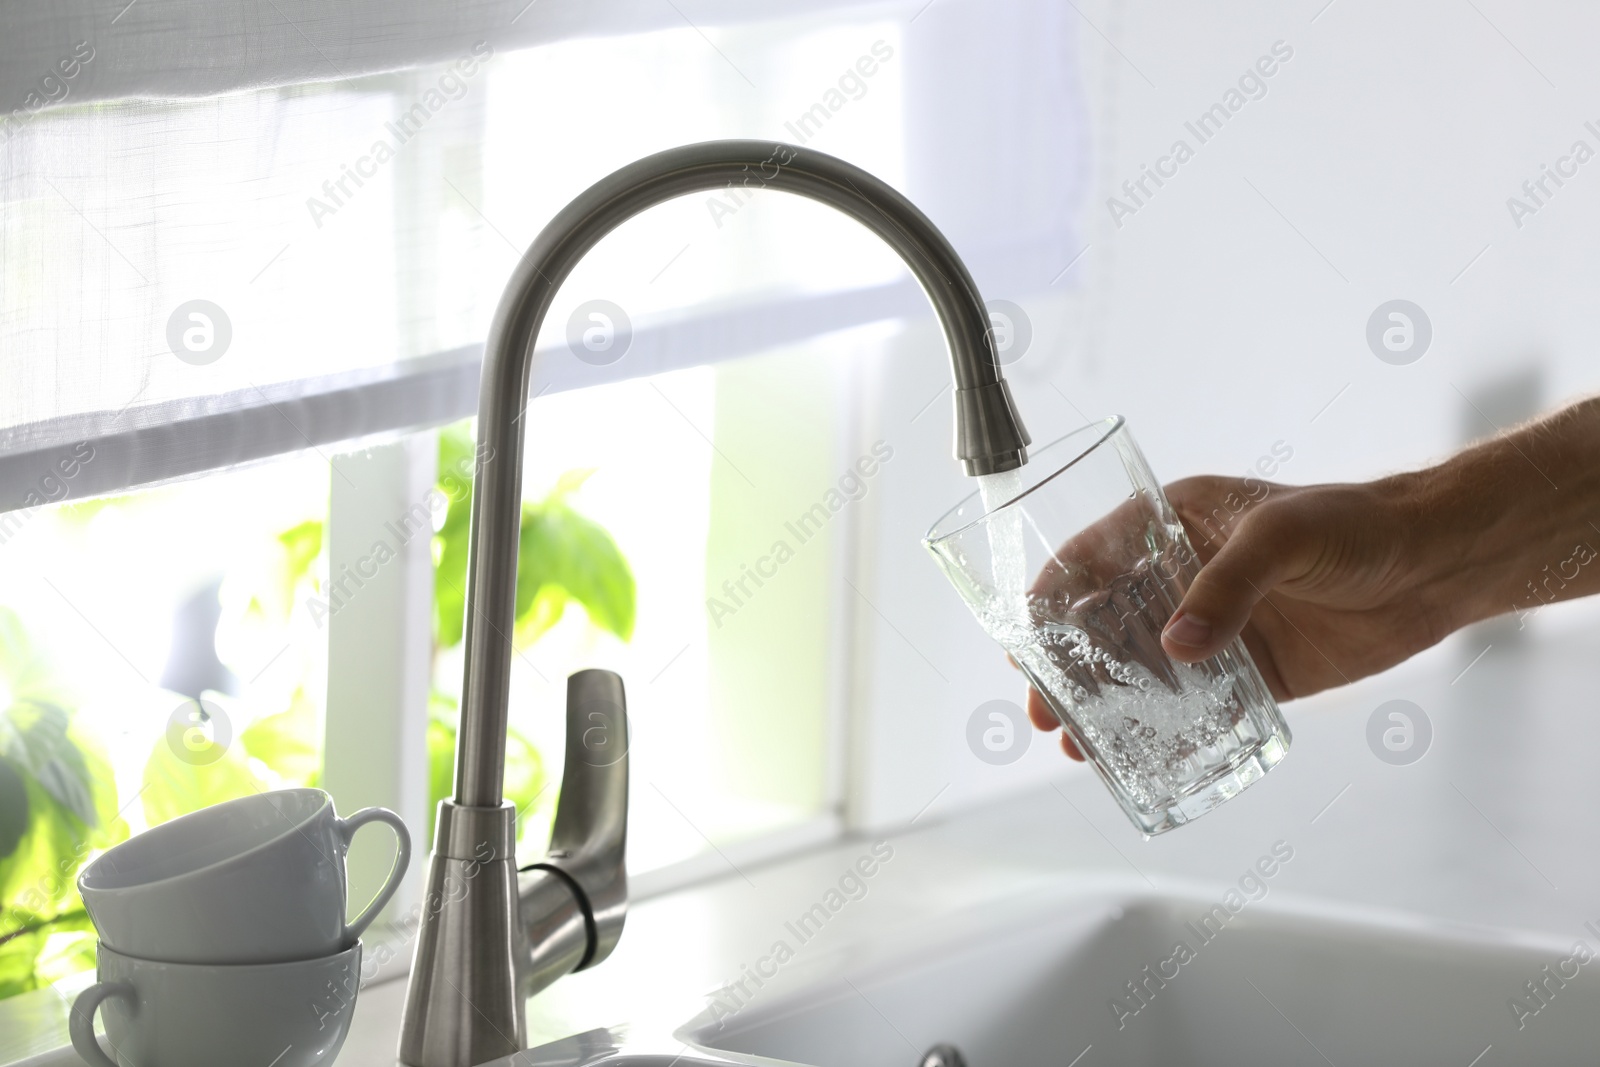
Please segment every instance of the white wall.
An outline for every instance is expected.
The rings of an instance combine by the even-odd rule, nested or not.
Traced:
[[[1043,19],[977,64],[943,67],[943,98],[961,98],[963,84],[1068,49],[1086,105],[1088,136],[1078,135],[1070,106],[1040,111],[1024,143],[997,168],[990,143],[938,153],[936,162],[1005,185],[1008,172],[1058,175],[1060,204],[1076,204],[1071,226],[1090,250],[1056,286],[1016,298],[1033,315],[1034,348],[1008,373],[1037,444],[1104,412],[1125,413],[1159,475],[1168,480],[1199,472],[1240,473],[1281,439],[1295,450],[1281,481],[1355,480],[1425,463],[1490,429],[1463,394],[1500,424],[1600,386],[1593,294],[1599,285],[1600,158],[1591,161],[1518,229],[1505,201],[1582,138],[1599,153],[1600,106],[1590,107],[1600,75],[1584,51],[1600,31],[1600,9],[1496,2],[1383,4],[1354,0],[1214,5],[1112,3],[1083,2],[1063,20]],[[1061,759],[1042,742],[1017,766],[989,768],[970,756],[963,736],[967,715],[985,699],[1020,696],[1020,685],[915,543],[924,528],[967,490],[949,457],[948,397],[910,421],[941,383],[937,334],[919,324],[878,371],[877,400],[868,436],[893,440],[898,452],[873,502],[879,524],[859,566],[866,609],[856,700],[871,711],[855,752],[868,786],[854,799],[857,818],[872,825],[905,821],[938,793],[933,813],[1062,773]],[[1397,297],[1420,304],[1435,332],[1426,356],[1408,367],[1384,364],[1366,347],[1365,323],[1378,304]],[[1211,141],[1201,145],[1185,128],[1279,40],[1294,53]],[[1105,200],[1183,136],[1195,155],[1118,228]],[[979,0],[940,0],[913,24],[907,53],[944,24],[974,34]],[[1023,231],[1042,208],[1017,182],[986,208],[998,230]],[[1593,607],[1573,604],[1536,618],[1532,636],[1594,623]],[[1445,669],[1486,642],[1467,634],[1429,655]],[[955,225],[951,237],[964,254],[983,243],[982,232]],[[913,197],[927,156],[911,150],[907,178]],[[1063,233],[1059,220],[1041,216],[1039,227]],[[984,11],[1027,7],[983,2]]]

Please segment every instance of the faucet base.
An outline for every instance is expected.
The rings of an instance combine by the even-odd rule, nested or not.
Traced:
[[[401,1033],[398,1060],[409,1067],[466,1067],[515,1054],[525,1045],[525,1014],[515,947],[520,943],[517,869],[515,861],[516,809],[507,801],[494,808],[459,806],[449,799],[441,801]]]

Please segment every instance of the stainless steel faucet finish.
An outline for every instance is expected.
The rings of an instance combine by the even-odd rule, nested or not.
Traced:
[[[441,801],[401,1033],[399,1059],[414,1067],[475,1064],[515,1053],[525,1044],[525,999],[563,976],[605,960],[621,936],[627,898],[624,858],[628,793],[628,731],[623,680],[607,670],[585,670],[568,679],[564,771],[550,845],[545,860],[518,871],[515,860],[516,812],[507,801],[492,807]]]
[[[566,769],[550,851],[544,862],[518,872],[514,857],[516,814],[502,797],[521,506],[523,430],[536,335],[560,286],[585,253],[626,219],[674,197],[731,187],[785,191],[831,205],[869,228],[901,255],[929,297],[944,328],[955,384],[955,453],[970,476],[1020,468],[1030,442],[1000,371],[990,321],[977,287],[951,246],[927,218],[898,191],[859,168],[814,150],[763,141],[727,140],[684,146],[643,158],[598,181],[553,218],[516,266],[495,314],[485,346],[478,421],[480,455],[471,517],[462,716],[458,733],[454,796],[441,803],[401,1035],[400,1060],[411,1067],[464,1067],[513,1054],[525,1044],[524,1000],[563,975],[606,959],[619,938],[627,904],[623,859],[627,787],[627,725],[621,680],[605,671],[580,672],[568,682]]]

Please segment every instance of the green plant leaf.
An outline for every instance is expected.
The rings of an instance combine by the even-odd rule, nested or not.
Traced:
[[[74,720],[68,731],[68,742],[75,746],[82,759],[91,794],[95,819],[84,824],[82,831],[92,848],[100,849],[108,848],[128,838],[130,832],[126,822],[121,818],[114,771],[107,753],[99,741],[82,733]]]
[[[512,803],[519,813],[523,813],[533,805],[543,792],[546,782],[542,759],[536,747],[523,735],[513,728],[508,728],[503,796]]]
[[[568,604],[573,600],[560,585],[546,584],[538,590],[529,608],[517,617],[513,632],[514,646],[518,649],[525,649],[561,620]]]
[[[20,773],[8,760],[0,758],[0,860],[9,856],[15,851],[27,830],[31,807],[28,802],[26,785]]]
[[[11,933],[72,908],[76,892],[73,880],[78,868],[94,847],[82,824],[52,800],[35,782],[25,783],[31,817],[28,828],[11,854],[0,862],[0,936]]]
[[[286,601],[292,601],[299,582],[309,576],[317,558],[321,555],[324,537],[324,523],[320,520],[307,520],[279,534],[278,540],[285,553],[283,577],[284,581],[283,595]]]
[[[10,761],[19,771],[35,780],[54,799],[88,825],[97,825],[98,819],[93,786],[84,754],[69,737],[70,717],[65,707],[20,700],[0,714],[0,757]]]
[[[435,600],[435,642],[440,649],[455,647],[463,638],[469,542],[468,538],[470,502],[463,504],[452,501],[448,506],[445,522],[435,537],[436,555],[434,588]]]
[[[91,784],[92,823],[58,801],[41,783],[23,772],[17,775],[24,787],[24,799],[28,815],[27,829],[10,853],[0,860],[0,910],[21,903],[29,910],[49,916],[57,910],[49,902],[67,899],[52,888],[65,875],[68,881],[92,850],[105,848],[128,838],[128,827],[117,811],[113,771],[103,751],[96,745],[69,734],[69,742],[77,745]],[[42,885],[45,890],[43,898],[38,897]]]
[[[46,936],[34,963],[34,970],[41,987],[49,985],[80,972],[94,969],[97,962],[96,950],[97,940],[96,931],[86,911],[81,910],[53,920],[43,932]]]
[[[631,570],[616,543],[602,526],[582,516],[566,502],[596,471],[592,467],[565,471],[543,502],[524,504],[519,533],[518,592],[515,610],[516,639],[519,647],[531,643],[559,621],[570,601],[578,602],[595,625],[627,640],[631,638],[635,615],[635,587]],[[435,640],[437,649],[450,649],[462,641],[466,600],[472,483],[477,453],[466,422],[442,430],[439,439],[440,488],[449,500],[445,519],[435,539]]]
[[[31,639],[18,615],[8,608],[0,607],[0,677],[11,694],[13,703],[32,703],[70,707],[74,704],[70,691],[42,649]]]
[[[551,496],[555,498],[563,498],[579,490],[597,470],[597,468],[577,468],[566,471],[559,476],[556,485],[552,491]]]
[[[324,550],[326,525],[322,519],[309,519],[251,546],[254,556],[248,566],[241,566],[236,573],[248,591],[244,612],[246,617],[274,626],[286,626],[294,610],[297,595],[305,584],[314,584],[315,568]]]
[[[427,741],[429,760],[430,812],[452,792],[455,748],[459,711],[455,698],[436,692],[431,697]],[[543,792],[546,784],[543,761],[535,745],[517,730],[508,728],[503,796],[515,806],[519,813],[528,809]],[[430,844],[433,824],[430,819]]]
[[[51,668],[47,657],[30,639],[16,613],[0,607],[0,675],[13,700],[10,706],[0,710],[0,757],[9,760],[18,774],[33,778],[54,799],[91,827],[99,823],[95,789],[85,756],[69,736],[71,717],[68,709],[75,704],[67,688]]]
[[[0,861],[0,939],[82,907],[74,884],[78,870],[93,851],[127,838],[127,825],[112,812],[104,815],[102,829],[92,829],[56,802],[37,783],[25,781],[30,817],[28,829],[10,856]],[[96,756],[92,762],[109,776],[109,768]]]
[[[47,940],[46,931],[14,932],[8,935],[0,928],[0,967],[0,999],[31,991],[40,987],[41,983],[36,972],[35,963]]]
[[[464,420],[441,429],[439,436],[438,468],[440,487],[454,497],[450,490],[455,489],[458,481],[466,483],[469,490],[475,464],[475,453],[476,447],[469,420]]]
[[[555,586],[583,607],[592,622],[625,641],[631,639],[636,609],[635,581],[625,557],[605,528],[571,508],[558,493],[539,504],[524,505],[519,547],[516,610],[519,621],[533,609],[544,587]]]
[[[58,517],[73,526],[84,527],[103,510],[124,503],[130,498],[126,495],[115,495],[64,502],[56,506],[55,510]]]
[[[450,795],[452,791],[456,732],[455,703],[450,698],[435,694],[426,734],[429,765],[429,790],[428,827],[430,847],[435,827],[435,815],[439,802]]]
[[[230,746],[220,757],[207,764],[192,764],[178,757],[164,737],[156,741],[144,770],[142,800],[147,823],[153,826],[218,803],[265,791],[268,785],[254,774],[236,748]]]
[[[439,435],[438,488],[447,499],[445,518],[434,540],[435,564],[434,631],[436,646],[441,649],[453,647],[463,639],[469,530],[476,456],[475,445],[466,421],[442,429]]]
[[[260,761],[286,782],[307,786],[314,784],[320,775],[323,759],[321,731],[315,709],[304,688],[296,689],[288,709],[256,720],[242,734],[240,739],[247,755]]]
[[[86,912],[80,905],[76,910],[40,922],[33,927],[11,930],[0,928],[0,998],[44,987],[69,976],[95,967],[95,929]]]

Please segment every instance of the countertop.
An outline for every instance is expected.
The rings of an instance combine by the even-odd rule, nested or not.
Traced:
[[[887,835],[851,838],[635,904],[618,950],[601,967],[565,979],[529,1003],[529,1039],[535,1044],[615,1023],[666,1036],[707,1008],[710,996],[783,939],[796,941],[787,925],[824,898],[864,856],[874,869],[821,931],[798,948],[798,956],[820,960],[888,931],[916,928],[975,908],[992,909],[1074,881],[1123,882],[1147,890],[1206,893],[1233,883],[1279,840],[1291,844],[1295,856],[1272,881],[1271,894],[1428,917],[1433,924],[1520,931],[1569,940],[1600,915],[1600,850],[1593,848],[1594,752],[1600,749],[1600,658],[1592,626],[1571,626],[1531,642],[1504,628],[1469,633],[1387,674],[1288,706],[1295,741],[1288,759],[1263,781],[1193,825],[1143,842],[1092,774],[1070,765],[1052,782],[980,808],[946,813],[936,799],[914,824]],[[62,998],[50,990],[0,1002],[0,1063],[73,1064],[70,1052],[39,1052],[61,1042]],[[405,982],[389,980],[364,989],[341,1065],[392,1065]],[[1427,755],[1407,767],[1386,764],[1367,745],[1367,722],[1375,708],[1395,698],[1424,707],[1434,731]]]

